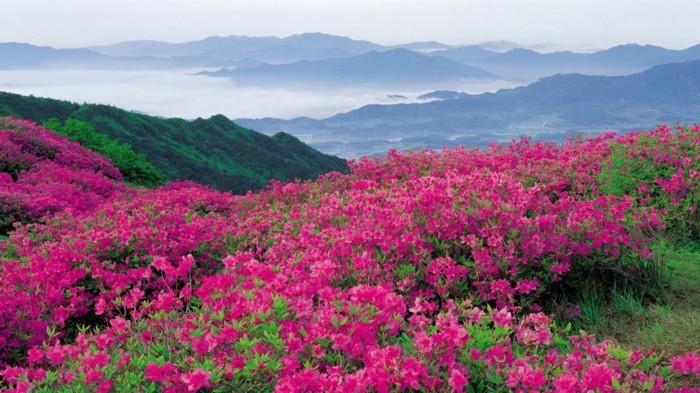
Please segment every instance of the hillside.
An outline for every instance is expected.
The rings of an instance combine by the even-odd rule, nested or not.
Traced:
[[[480,68],[469,66],[447,58],[429,56],[405,49],[393,49],[384,51],[373,51],[355,56],[311,61],[302,61],[286,64],[272,65],[268,64],[244,69],[225,70],[201,73],[212,76],[232,78],[238,82],[274,86],[353,86],[362,85],[414,87],[439,84],[449,84],[467,79],[495,79],[494,75]]]
[[[263,191],[236,196],[189,182],[168,184],[154,189],[126,187],[108,160],[28,121],[5,120],[0,126],[0,210],[34,214],[23,223],[0,240],[0,390],[4,393],[92,392],[197,393],[213,392],[352,393],[389,392],[556,393],[695,393],[700,385],[700,298],[696,287],[700,279],[700,182],[700,125],[672,129],[662,125],[653,131],[617,136],[611,133],[558,145],[524,140],[486,150],[466,149],[389,154],[386,158],[353,161],[350,172],[307,182],[278,183]],[[651,329],[661,333],[661,345],[636,345]],[[620,336],[598,335],[603,319],[617,325]],[[668,259],[676,244],[686,246],[681,258]],[[665,315],[654,318],[651,313],[661,308]]]
[[[119,170],[127,183],[138,186],[152,187],[163,184],[165,180],[161,173],[142,154],[136,153],[130,145],[116,140],[103,133],[99,133],[88,123],[70,118],[63,122],[53,117],[44,123],[45,127],[62,135],[86,148],[98,153],[111,161],[115,167]]]
[[[127,190],[121,173],[108,159],[69,140],[62,136],[24,120],[0,118],[0,239],[12,231],[16,223],[27,224],[41,221],[46,218],[68,211],[79,214],[89,211],[113,196]],[[2,261],[0,257],[0,272],[4,271]]]
[[[5,93],[0,93],[0,116],[12,115],[42,123],[52,118],[62,121],[69,119],[79,120],[89,124],[99,131],[118,141],[132,146],[135,151],[142,154],[169,180],[193,180],[225,190],[230,190],[239,193],[263,187],[270,179],[290,180],[295,179],[310,179],[330,171],[343,171],[347,168],[343,160],[315,151],[292,136],[282,134],[270,137],[240,126],[221,115],[190,121],[179,119],[166,119],[130,112],[106,105],[78,104],[64,101]]]

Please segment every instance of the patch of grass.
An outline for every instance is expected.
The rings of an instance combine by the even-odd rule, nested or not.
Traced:
[[[657,248],[657,255],[664,259],[668,283],[668,288],[660,298],[650,302],[642,299],[633,292],[625,289],[614,289],[610,296],[604,296],[595,292],[586,293],[579,302],[580,312],[576,320],[577,327],[593,333],[602,338],[611,338],[629,349],[648,348],[668,356],[698,350],[700,346],[700,244],[687,244],[682,246],[661,246]]]

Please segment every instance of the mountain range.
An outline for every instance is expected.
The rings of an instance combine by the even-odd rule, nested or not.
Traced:
[[[229,78],[241,85],[327,89],[338,87],[385,88],[387,98],[417,103],[370,105],[322,119],[239,119],[236,123],[268,134],[283,131],[296,135],[321,151],[348,157],[383,153],[389,148],[438,147],[444,145],[482,145],[488,140],[504,140],[523,133],[543,135],[556,139],[580,130],[589,131],[646,127],[662,122],[696,121],[700,112],[698,80],[700,44],[679,51],[650,45],[628,44],[588,53],[565,52],[540,52],[511,42],[497,41],[458,46],[429,41],[390,46],[326,34],[312,33],[284,37],[212,37],[190,42],[133,41],[90,48],[60,49],[15,43],[0,44],[0,69],[178,69],[189,74],[193,68],[210,77]],[[120,142],[136,141],[135,150],[156,161],[163,161],[164,176],[175,179],[198,178],[202,172],[209,178],[202,181],[228,189],[244,182],[243,190],[261,186],[268,178],[312,177],[330,168],[340,168],[344,165],[309,150],[302,161],[273,146],[289,136],[265,137],[219,116],[191,121],[136,117],[132,112],[112,112],[116,108],[101,106],[74,106],[63,118],[81,118]],[[459,91],[461,82],[477,80],[489,83],[496,79],[515,81],[523,87],[475,95]],[[177,143],[182,157],[168,157],[154,133],[162,131],[169,143]],[[21,111],[5,106],[5,111],[40,121],[42,112],[26,106]],[[257,157],[247,156],[238,162],[239,147],[250,153],[262,147]],[[199,139],[210,131],[218,142],[213,145]],[[279,150],[289,165],[275,161]],[[297,147],[287,150],[302,150],[301,141],[288,142]],[[206,157],[211,148],[215,156]],[[240,141],[253,141],[251,146]]]
[[[86,48],[66,49],[60,49],[44,46],[39,46],[23,43],[9,42],[0,44],[0,70],[12,70],[43,69],[47,70],[66,69],[91,70],[123,70],[162,69],[183,68],[203,66],[204,59],[194,58],[158,58],[146,56],[142,57],[115,57],[103,54]],[[233,61],[225,63],[235,66],[239,61]]]
[[[115,57],[189,58],[196,57],[207,59],[211,63],[252,59],[272,63],[284,63],[302,60],[314,60],[335,57],[346,57],[368,52],[374,50],[383,50],[384,46],[367,41],[357,40],[344,37],[318,33],[304,33],[283,38],[273,37],[250,37],[246,36],[210,37],[201,40],[182,43],[171,43],[159,41],[131,41],[119,43],[112,45],[87,48],[96,52]]]
[[[145,40],[123,42],[112,45],[70,49],[61,49],[14,42],[0,43],[0,69],[55,68],[100,69],[143,69],[205,67],[235,67],[242,62],[270,63],[275,64],[292,62],[302,60],[315,60],[340,57],[348,57],[372,51],[390,49],[387,47],[366,41],[355,40],[345,37],[316,33],[304,33],[283,38],[235,36],[223,37],[214,36],[195,41],[179,43]],[[450,46],[441,45],[438,49],[444,49]]]
[[[0,43],[0,69],[26,69],[45,68],[88,67],[102,67],[107,66],[108,62],[116,60],[109,57],[87,49],[55,49],[50,47],[30,45],[29,44],[11,42],[9,43]]]
[[[0,92],[0,116],[14,116],[42,123],[55,119],[60,122],[75,120],[89,124],[95,130],[121,143],[128,145],[147,159],[169,180],[191,180],[225,190],[241,193],[265,186],[270,179],[288,180],[297,179],[311,179],[330,171],[347,171],[346,161],[316,151],[289,134],[281,133],[268,136],[240,126],[222,115],[196,119],[191,121],[174,118],[166,119],[127,111],[108,105],[80,104],[58,100]]]
[[[427,97],[434,101],[411,104],[369,105],[324,119],[299,118],[290,120],[272,119],[237,119],[240,124],[265,132],[283,131],[305,136],[305,140],[321,150],[346,156],[378,154],[390,147],[404,148],[437,147],[462,144],[473,146],[483,145],[489,140],[507,140],[521,134],[545,135],[550,139],[560,139],[573,132],[648,127],[664,122],[691,122],[700,120],[700,61],[689,61],[656,66],[643,72],[626,76],[591,76],[579,74],[560,74],[545,78],[523,87],[476,95],[454,92],[435,92]]]
[[[639,72],[656,65],[687,60],[700,60],[700,44],[680,51],[649,45],[626,44],[590,53],[580,53],[563,51],[544,53],[508,41],[495,41],[472,45],[450,45],[434,41],[416,42],[397,45],[383,45],[367,41],[319,33],[306,33],[284,37],[214,36],[191,42],[177,43],[144,40],[123,42],[110,45],[71,49],[60,49],[16,43],[0,43],[0,69],[27,69],[32,68],[127,69],[213,68],[222,70],[209,75],[218,76],[226,74],[240,78],[247,83],[263,83],[273,77],[281,81],[298,79],[295,83],[315,82],[322,84],[335,79],[336,84],[355,83],[358,79],[350,72],[358,67],[368,73],[378,64],[377,76],[383,78],[399,69],[403,75],[394,79],[429,82],[439,74],[447,71],[446,76],[465,74],[482,78],[488,76],[527,83],[556,73],[580,73],[590,75],[623,75]],[[460,69],[445,59],[460,62],[465,66]],[[410,56],[407,69],[401,70],[402,63]],[[433,57],[439,60],[428,60],[418,56]],[[319,79],[312,78],[318,71]]]
[[[392,49],[384,51],[373,51],[350,57],[334,58],[312,61],[305,60],[291,63],[275,65],[266,65],[213,72],[204,72],[205,75],[231,78],[239,82],[278,87],[282,86],[313,87],[333,87],[365,85],[375,85],[419,88],[423,86],[453,85],[457,82],[469,79],[496,79],[496,76],[482,69],[464,64],[448,58],[436,56],[429,56],[406,49]]]
[[[581,73],[591,75],[623,75],[642,71],[653,66],[667,63],[700,59],[700,45],[693,46],[683,50],[675,50],[649,45],[626,44],[591,53],[558,52],[546,53],[540,53],[530,49],[520,48],[514,48],[502,53],[486,49],[481,46],[464,46],[430,52],[432,56],[448,57],[470,65],[477,66],[508,79],[515,79],[525,81],[533,81],[539,78],[559,73]]]

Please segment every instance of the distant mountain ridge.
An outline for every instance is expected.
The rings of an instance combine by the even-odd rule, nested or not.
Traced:
[[[466,46],[431,52],[431,55],[449,57],[467,64],[483,68],[491,72],[509,78],[532,81],[542,77],[560,73],[581,73],[589,75],[623,75],[639,72],[654,66],[667,63],[700,59],[700,45],[693,46],[682,50],[673,50],[651,45],[626,44],[599,51],[588,53],[560,52],[540,53],[530,49],[515,48],[502,53],[491,51],[479,46]]]
[[[580,73],[588,75],[625,75],[640,72],[656,65],[679,61],[700,59],[700,44],[679,51],[651,45],[627,44],[589,53],[582,53],[567,51],[539,52],[529,47],[506,41],[489,41],[471,45],[450,45],[435,41],[416,42],[394,45],[384,45],[368,41],[320,33],[305,33],[284,37],[215,36],[189,42],[175,43],[149,40],[129,41],[108,45],[74,49],[60,49],[15,43],[0,43],[0,69],[58,69],[63,68],[86,69],[141,69],[210,68],[259,70],[247,72],[248,77],[254,73],[262,75],[279,69],[268,67],[303,62],[335,60],[336,69],[332,72],[342,77],[357,56],[401,50],[409,50],[413,53],[458,61],[468,66],[512,81],[531,82],[543,77],[559,73]],[[290,69],[280,68],[289,78],[292,74]]]
[[[578,74],[561,74],[549,77],[523,87],[476,95],[454,92],[439,92],[427,98],[444,98],[424,103],[383,105],[369,105],[321,120],[303,118],[286,121],[277,119],[237,119],[239,123],[266,132],[283,131],[313,136],[314,146],[338,154],[353,156],[347,152],[371,154],[389,146],[408,148],[462,144],[479,145],[488,140],[509,139],[520,134],[541,134],[617,128],[650,127],[663,122],[694,122],[700,120],[700,61],[687,61],[656,66],[646,71],[628,76],[589,76]]]
[[[318,33],[304,33],[281,38],[277,37],[219,36],[208,37],[201,40],[182,43],[172,43],[156,41],[131,41],[105,46],[92,47],[88,49],[107,55],[119,57],[136,57],[177,58],[200,57],[221,61],[225,59],[229,60],[254,59],[265,62],[278,63],[339,57],[351,56],[375,50],[384,50],[384,46],[367,41],[356,40],[345,37]]]
[[[438,90],[431,92],[418,96],[417,99],[422,100],[439,100],[456,99],[465,97],[469,96],[469,94],[462,92],[446,90]]]
[[[482,69],[466,65],[448,58],[430,56],[405,49],[393,49],[384,51],[372,51],[352,57],[335,58],[313,61],[305,61],[276,65],[265,65],[247,68],[203,73],[212,76],[233,78],[237,81],[276,86],[293,84],[302,86],[316,84],[323,86],[362,84],[400,85],[404,87],[429,83],[453,83],[458,80],[471,79],[495,79],[496,76]]]
[[[31,69],[59,69],[86,70],[90,69],[101,70],[165,69],[201,66],[210,60],[194,58],[176,58],[132,57],[114,57],[102,54],[92,50],[83,48],[71,49],[60,49],[44,46],[39,46],[23,43],[10,42],[8,43],[0,43],[0,69],[18,69],[22,70]]]
[[[72,119],[90,124],[95,130],[131,147],[137,152],[142,154],[169,180],[192,180],[221,189],[240,193],[263,187],[271,179],[287,180],[298,179],[311,179],[329,171],[345,171],[347,167],[344,160],[320,153],[290,135],[279,133],[270,137],[240,126],[221,115],[190,121],[175,118],[167,119],[130,112],[112,106],[91,104],[77,104],[72,102],[0,92],[0,116],[14,116],[32,120],[39,123],[55,118],[62,122]]]
[[[55,67],[60,68],[67,66],[76,65],[81,63],[92,66],[110,61],[110,57],[98,53],[87,49],[56,49],[49,47],[13,42],[8,43],[0,43],[0,69],[15,69],[38,68]]]

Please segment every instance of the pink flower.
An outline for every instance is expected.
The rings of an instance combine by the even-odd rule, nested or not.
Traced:
[[[44,358],[44,354],[41,350],[41,349],[35,347],[30,349],[27,353],[27,360],[31,363],[37,364],[41,364],[43,362]]]
[[[457,281],[466,277],[468,273],[468,269],[466,267],[459,265],[453,260],[447,257],[437,258],[430,262],[427,269],[427,273],[426,282],[436,288],[437,293],[444,296],[456,285]]]
[[[99,383],[96,392],[99,393],[109,393],[112,389],[113,385],[112,381],[107,380]]]
[[[518,281],[516,288],[517,291],[522,294],[528,294],[534,292],[538,287],[539,283],[537,279],[533,278],[534,279],[522,280]]]
[[[509,328],[513,326],[512,319],[512,315],[507,309],[503,308],[493,313],[491,317],[495,325],[501,327],[507,327]]]
[[[175,269],[170,263],[167,258],[163,257],[154,257],[151,266],[157,270],[161,271],[167,276],[171,276],[175,270]]]
[[[159,383],[176,381],[179,375],[179,371],[175,365],[171,363],[165,363],[161,365],[153,363],[149,363],[145,368],[145,378],[148,380]]]
[[[612,384],[613,379],[618,379],[620,374],[605,363],[598,363],[589,366],[584,372],[583,377],[583,384],[586,389],[596,390],[597,389],[603,392],[610,392],[614,391]]]
[[[67,355],[67,351],[63,347],[59,346],[53,346],[46,349],[46,356],[49,361],[49,363],[53,365],[57,365],[61,364]]]
[[[481,357],[481,352],[476,348],[471,348],[470,351],[470,356],[473,361],[478,361]]]
[[[556,389],[556,392],[565,393],[578,393],[580,390],[580,385],[578,377],[574,374],[570,373],[562,373],[554,379],[553,384]]]
[[[181,375],[181,381],[186,384],[188,392],[195,392],[202,388],[209,387],[210,383],[211,373],[199,368],[195,369]]]
[[[551,268],[550,268],[552,272],[558,275],[562,275],[566,273],[570,270],[571,266],[570,263],[566,262],[560,262],[552,264]]]
[[[534,369],[528,365],[520,364],[509,371],[507,376],[506,385],[511,388],[515,388],[520,387],[525,388],[529,391],[536,391],[547,383],[543,371],[540,369]]]
[[[449,376],[448,383],[453,392],[463,392],[466,385],[468,381],[468,376],[456,369],[452,369]]]
[[[110,320],[110,324],[115,333],[121,333],[125,332],[128,328],[129,326],[129,322],[123,318],[121,317],[116,317]]]
[[[700,374],[700,355],[691,352],[671,358],[670,361],[671,366],[674,371],[682,375]]]
[[[414,341],[416,348],[419,352],[427,354],[432,352],[433,348],[433,342],[430,336],[429,336],[423,331],[417,331],[414,336]]]

